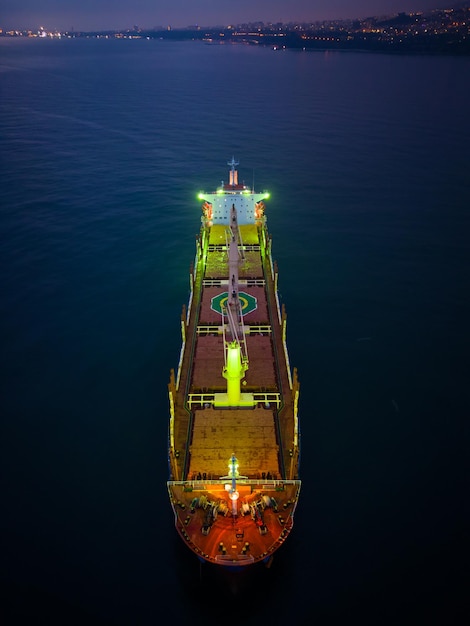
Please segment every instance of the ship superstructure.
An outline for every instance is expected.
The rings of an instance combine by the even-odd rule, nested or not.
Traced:
[[[212,193],[201,193],[202,213],[195,260],[190,272],[190,298],[181,315],[182,346],[177,371],[171,370],[169,387],[170,418],[169,429],[169,497],[174,512],[176,529],[186,544],[201,560],[229,567],[241,567],[269,560],[291,531],[301,484],[299,478],[300,444],[298,409],[299,385],[296,370],[291,371],[286,342],[286,313],[277,296],[278,272],[271,255],[271,240],[267,228],[265,213],[266,193],[257,193],[238,181],[237,160],[229,161],[229,181]]]

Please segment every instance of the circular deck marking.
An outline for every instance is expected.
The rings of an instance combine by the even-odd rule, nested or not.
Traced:
[[[242,310],[242,314],[243,316],[257,309],[257,299],[253,296],[244,292],[239,292],[238,295]],[[222,314],[222,307],[226,307],[228,299],[228,292],[226,291],[216,296],[211,299],[211,309],[215,311],[220,314]]]

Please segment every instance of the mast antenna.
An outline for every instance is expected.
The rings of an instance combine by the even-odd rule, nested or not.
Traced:
[[[239,162],[235,160],[234,156],[232,156],[232,160],[226,163],[230,166],[231,166],[233,172],[235,169],[235,167],[239,165]]]

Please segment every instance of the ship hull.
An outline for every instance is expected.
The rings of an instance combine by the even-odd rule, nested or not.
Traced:
[[[273,260],[262,195],[239,185],[233,159],[229,184],[204,198],[200,232],[197,241],[195,262],[190,271],[190,298],[181,315],[182,346],[178,368],[171,371],[168,390],[170,407],[168,492],[178,535],[200,560],[233,570],[244,569],[257,563],[269,564],[273,554],[285,541],[293,528],[294,514],[300,494],[300,436],[298,410],[299,384],[296,370],[291,371],[286,342],[286,315],[277,295],[278,271]]]

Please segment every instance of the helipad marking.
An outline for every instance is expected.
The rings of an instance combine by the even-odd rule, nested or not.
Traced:
[[[243,316],[257,309],[257,298],[251,295],[244,292],[239,292],[238,296],[241,306]],[[228,300],[228,291],[219,294],[211,299],[211,309],[220,314],[222,314],[222,309],[225,308]]]

